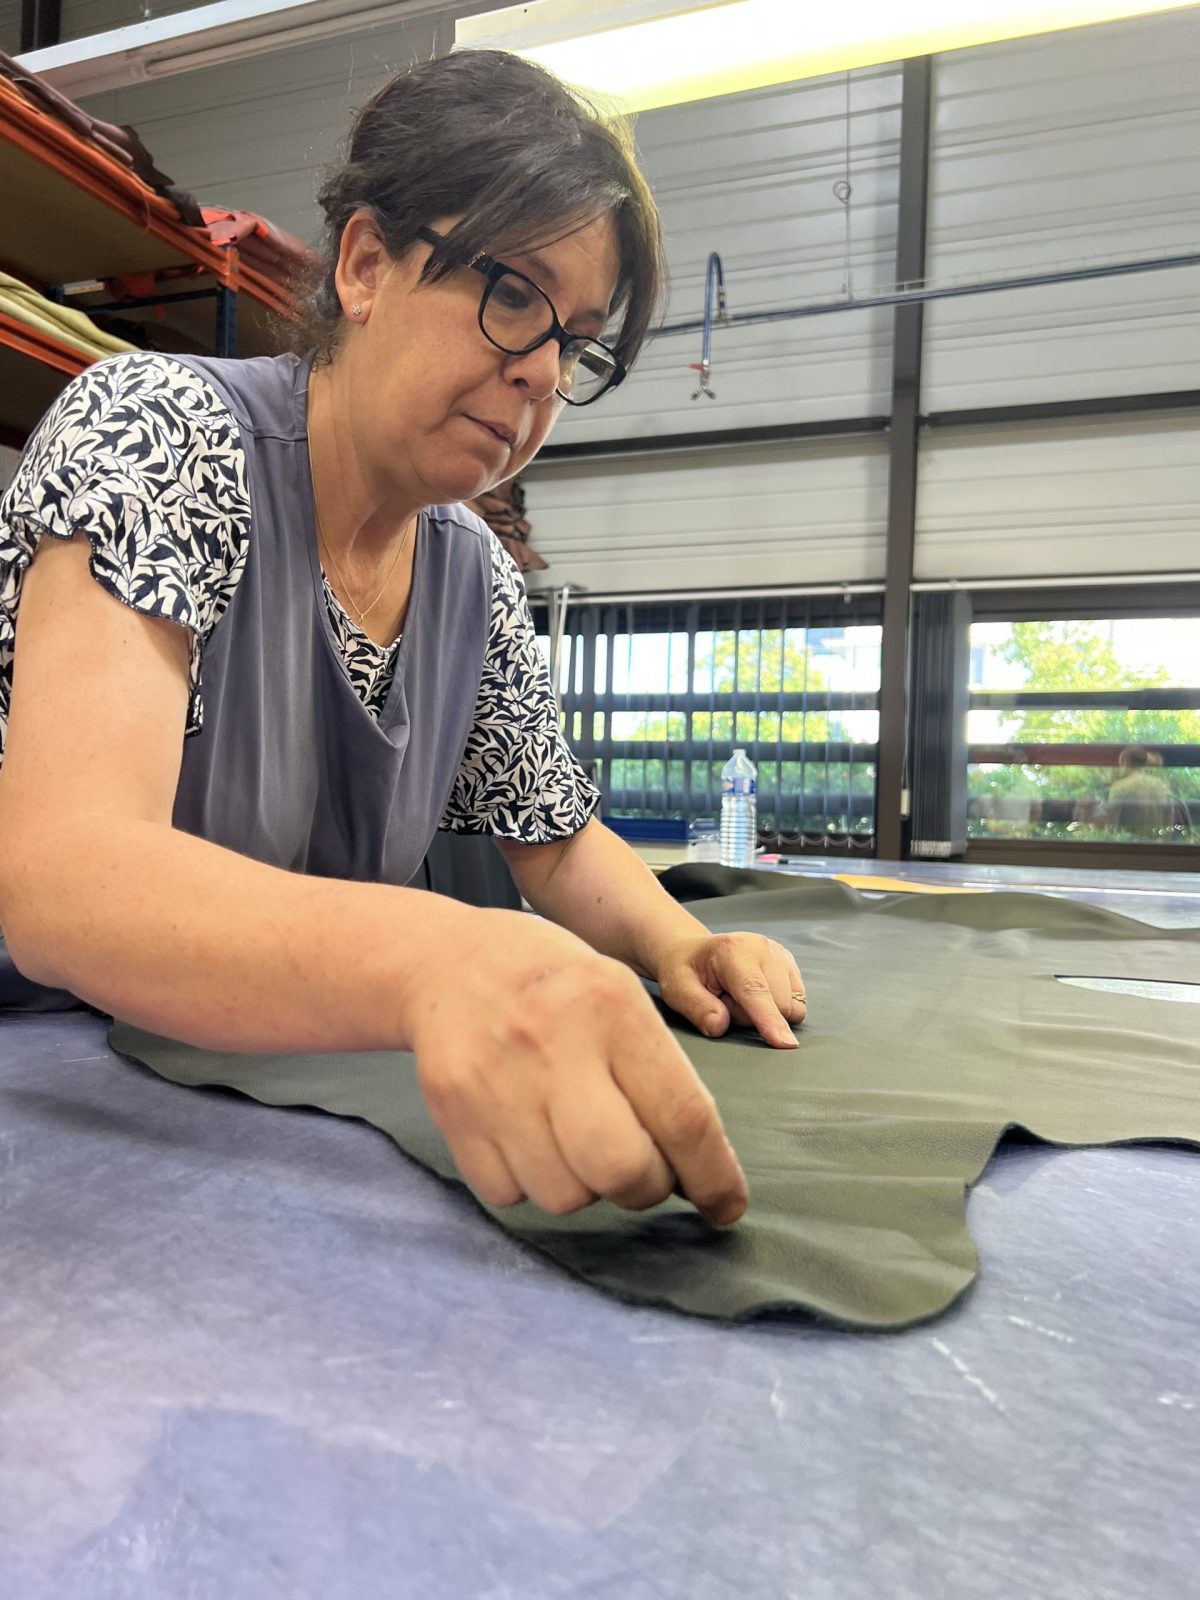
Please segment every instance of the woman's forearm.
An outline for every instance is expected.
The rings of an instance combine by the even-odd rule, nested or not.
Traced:
[[[645,977],[656,978],[664,951],[681,944],[709,937],[708,929],[668,895],[649,868],[626,843],[594,819],[565,845],[555,850],[550,869],[539,872],[535,863],[540,846],[530,849],[528,870],[522,864],[523,851],[505,852],[519,888],[533,909],[582,938],[595,949],[625,963]]]
[[[302,876],[269,867],[156,822],[82,814],[58,818],[42,839],[6,835],[0,919],[17,966],[35,981],[68,989],[99,1008],[145,1028],[203,1047],[244,1051],[357,1050],[404,1047],[418,952],[456,948],[458,924],[472,909],[440,896],[414,890]]]

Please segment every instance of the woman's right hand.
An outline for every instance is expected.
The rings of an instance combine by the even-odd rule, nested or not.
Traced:
[[[733,1224],[748,1202],[747,1186],[712,1099],[633,971],[563,929],[523,912],[464,909],[452,951],[440,943],[409,974],[403,1001],[405,1031],[415,1051],[419,1078],[430,1111],[468,1185],[485,1203],[502,1208],[530,1199],[548,1213],[564,1215],[603,1198],[628,1209],[649,1209],[680,1189],[712,1223]]]

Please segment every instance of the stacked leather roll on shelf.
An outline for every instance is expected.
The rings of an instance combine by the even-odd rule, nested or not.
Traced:
[[[0,313],[94,360],[110,355],[135,349],[134,345],[106,332],[84,313],[50,300],[16,278],[0,271]]]

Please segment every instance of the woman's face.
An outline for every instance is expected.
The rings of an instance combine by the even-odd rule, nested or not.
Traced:
[[[433,284],[418,281],[432,247],[420,242],[399,261],[389,257],[368,213],[361,212],[346,225],[337,282],[343,306],[362,305],[361,317],[350,317],[338,363],[346,381],[339,385],[359,466],[373,486],[416,506],[471,499],[519,472],[538,451],[565,403],[557,397],[559,348],[553,339],[528,355],[510,355],[493,346],[479,329],[478,310],[486,279],[466,267]],[[505,253],[501,259],[535,281],[551,299],[562,325],[585,335],[601,336],[619,272],[618,241],[611,217],[604,217],[532,253]],[[440,218],[429,225],[441,234],[453,226],[455,218]]]

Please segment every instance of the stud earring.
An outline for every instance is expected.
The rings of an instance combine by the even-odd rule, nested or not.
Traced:
[[[362,309],[361,305],[356,304],[351,307],[351,314],[356,317],[362,316]]]

